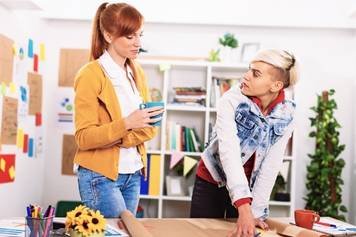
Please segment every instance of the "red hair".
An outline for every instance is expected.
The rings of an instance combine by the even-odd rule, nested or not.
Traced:
[[[143,17],[139,11],[135,8],[125,3],[117,3],[113,4],[103,3],[98,7],[93,23],[92,40],[91,45],[90,60],[94,60],[100,57],[108,46],[103,34],[106,32],[116,38],[130,35],[134,33],[140,28],[143,23]]]

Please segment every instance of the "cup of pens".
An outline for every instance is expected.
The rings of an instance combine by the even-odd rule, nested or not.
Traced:
[[[31,216],[27,216],[26,219],[26,226],[25,237],[49,237],[52,230],[53,220],[54,217],[52,216],[40,218],[36,218]]]
[[[26,225],[25,228],[25,237],[49,237],[52,231],[53,222],[54,214],[54,208],[50,206],[47,209],[44,214],[41,211],[41,207],[31,205],[27,207]]]

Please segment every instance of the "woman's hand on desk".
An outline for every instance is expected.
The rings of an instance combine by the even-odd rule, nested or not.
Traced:
[[[229,237],[254,237],[255,231],[255,220],[253,216],[251,211],[250,204],[246,203],[248,204],[244,204],[239,207],[238,208],[239,216],[237,220],[236,225],[234,229],[228,236]]]
[[[151,118],[158,115],[164,112],[164,108],[162,107],[150,107],[152,108],[140,109],[136,110],[124,119],[124,121],[126,129],[134,129],[147,127],[151,127],[150,123],[154,123],[159,121],[163,118],[161,117],[155,118]]]
[[[258,218],[255,218],[255,226],[260,228],[264,230],[269,230],[269,227],[267,223],[262,220]]]

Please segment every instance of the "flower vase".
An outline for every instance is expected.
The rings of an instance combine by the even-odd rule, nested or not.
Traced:
[[[240,49],[238,48],[232,48],[227,46],[223,46],[225,47],[221,48],[220,54],[221,56],[221,60],[226,63],[238,63],[239,61],[239,55]]]
[[[70,229],[69,232],[70,236],[73,237],[84,237],[84,235],[80,232],[76,230]],[[92,233],[89,235],[86,236],[89,237],[103,237],[105,236],[105,232],[103,231],[104,232],[96,233],[98,232]]]

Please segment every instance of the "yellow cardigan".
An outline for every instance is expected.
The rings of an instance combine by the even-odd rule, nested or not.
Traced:
[[[74,85],[75,95],[75,138],[78,148],[74,159],[74,163],[103,175],[113,180],[118,178],[120,146],[126,148],[136,146],[141,156],[144,167],[147,167],[147,157],[144,145],[144,142],[153,138],[156,134],[156,128],[149,128],[135,129],[128,131],[125,127],[119,103],[113,86],[110,80],[103,72],[99,64],[96,60],[90,62],[81,68],[76,76]],[[147,83],[142,68],[136,63],[129,61],[129,64],[133,71],[137,88],[145,102],[150,101],[150,98]]]

